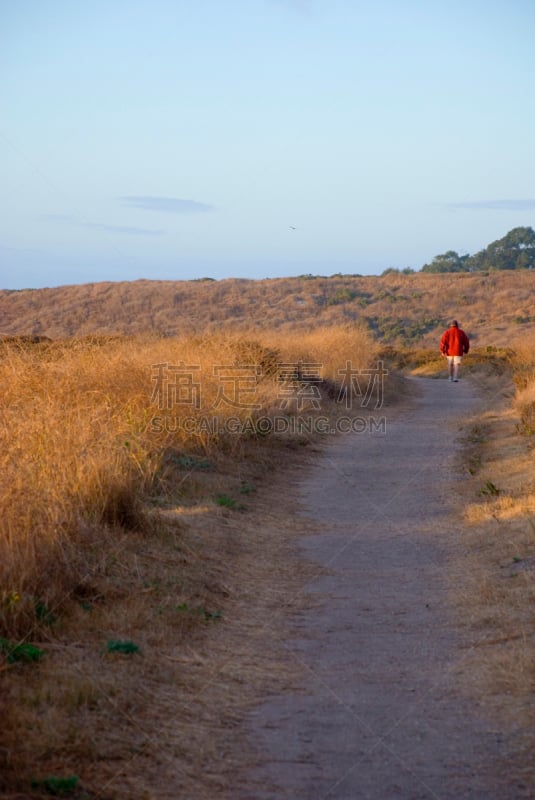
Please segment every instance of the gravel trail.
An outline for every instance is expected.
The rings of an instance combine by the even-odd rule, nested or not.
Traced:
[[[464,652],[462,634],[446,599],[445,572],[449,549],[462,546],[455,500],[458,484],[459,425],[477,406],[476,388],[468,381],[452,383],[442,380],[412,379],[415,401],[386,412],[386,432],[347,435],[333,442],[299,483],[297,501],[300,513],[321,526],[321,532],[301,539],[303,556],[321,566],[322,575],[307,587],[314,599],[314,606],[295,615],[287,649],[302,664],[305,677],[300,692],[269,698],[249,715],[247,725],[254,744],[264,761],[250,777],[244,800],[461,800],[514,800],[525,796],[518,786],[510,785],[506,770],[501,768],[508,744],[493,722],[455,687]]]

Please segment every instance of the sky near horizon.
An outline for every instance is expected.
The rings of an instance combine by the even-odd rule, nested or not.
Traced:
[[[535,107],[533,102],[535,10],[533,0],[93,0],[89,4],[64,0],[0,0],[0,289],[34,288],[108,280],[282,277],[301,274],[379,274],[388,267],[417,269],[446,249],[473,254],[518,225],[535,226]]]

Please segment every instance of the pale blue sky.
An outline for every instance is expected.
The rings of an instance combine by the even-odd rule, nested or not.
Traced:
[[[379,273],[389,266],[418,268],[446,249],[474,253],[515,226],[535,224],[535,140],[534,73],[535,3],[531,0],[149,0],[0,0],[0,288],[38,287],[106,280],[272,277],[310,273]]]

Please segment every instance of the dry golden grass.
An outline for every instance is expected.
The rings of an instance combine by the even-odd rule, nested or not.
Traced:
[[[515,370],[515,382],[516,388],[515,409],[520,417],[520,426],[527,435],[535,433],[535,334],[526,337],[516,345],[513,358],[513,362]]]
[[[354,368],[366,368],[377,356],[432,376],[444,367],[434,351],[379,350],[363,327],[347,324],[294,332],[243,328],[177,337],[99,337],[35,344],[24,340],[0,346],[0,501],[0,638],[38,645],[46,654],[39,664],[8,661],[6,650],[0,656],[0,793],[7,797],[43,796],[28,789],[32,777],[79,774],[88,799],[175,798],[178,774],[185,796],[233,798],[232,786],[242,764],[227,742],[240,734],[238,720],[260,693],[285,689],[296,679],[295,666],[285,660],[281,643],[285,610],[311,601],[302,595],[310,567],[296,565],[291,543],[297,519],[284,497],[293,466],[299,475],[308,435],[261,436],[254,427],[259,419],[280,414],[281,390],[273,364],[322,364],[321,413],[331,417],[341,413],[331,391],[348,359]],[[535,630],[531,614],[535,590],[535,496],[529,415],[533,398],[535,343],[526,341],[509,353],[476,348],[462,366],[486,387],[487,408],[467,427],[464,453],[466,542],[453,571],[456,601],[472,642],[463,663],[466,681],[483,701],[529,728],[534,721],[529,700],[535,688]],[[194,374],[203,391],[200,407],[158,408],[154,381],[160,364],[200,367]],[[240,393],[243,408],[216,403],[222,385],[213,366],[244,366],[263,365],[253,393]],[[188,432],[152,421],[184,414],[197,421],[217,416],[222,432],[201,426]],[[107,652],[107,641],[133,641],[141,650],[131,656]],[[231,416],[244,425],[241,433],[224,428]],[[255,654],[258,650],[271,654],[260,671]],[[389,377],[390,392],[403,391],[398,377]],[[267,471],[271,473],[269,492],[259,488]],[[517,390],[514,399],[508,373],[512,367]],[[244,760],[249,743],[239,740]],[[251,387],[244,370],[242,389]],[[231,502],[217,506],[217,495]]]
[[[14,634],[26,629],[37,601],[55,607],[65,592],[94,570],[91,542],[103,525],[142,530],[148,525],[143,500],[161,491],[171,456],[198,454],[215,457],[222,452],[238,455],[255,433],[255,419],[276,415],[280,401],[281,385],[276,371],[278,363],[319,363],[324,380],[340,382],[338,372],[350,358],[354,367],[365,366],[373,356],[374,346],[365,330],[347,326],[313,332],[293,340],[277,335],[257,341],[228,333],[217,336],[166,339],[113,340],[96,345],[92,340],[23,348],[3,347],[0,364],[2,450],[0,468],[0,495],[3,511],[0,527],[1,602],[6,610],[1,623],[4,633]],[[196,386],[175,389],[173,368],[180,364]],[[177,416],[189,418],[188,432],[177,427]],[[224,430],[229,416],[237,423],[231,431]],[[256,374],[256,366],[264,367],[268,374]],[[207,418],[211,427],[200,424]]]
[[[113,338],[104,337],[35,344],[22,341],[0,345],[0,429],[2,438],[0,484],[0,701],[3,723],[0,742],[0,791],[27,791],[32,776],[79,774],[99,797],[150,797],[155,781],[162,787],[171,772],[183,769],[185,785],[221,790],[225,727],[267,676],[254,676],[254,655],[243,652],[239,667],[228,657],[228,647],[240,650],[244,626],[251,642],[258,619],[247,621],[244,604],[256,615],[280,613],[275,586],[286,574],[275,556],[289,546],[282,539],[286,522],[274,524],[267,541],[257,520],[238,519],[262,474],[292,460],[293,449],[311,438],[295,434],[264,436],[254,428],[259,419],[280,414],[281,390],[277,364],[321,364],[321,413],[333,416],[340,412],[331,391],[348,359],[354,369],[369,366],[377,350],[368,332],[351,324],[290,337],[266,331],[257,336],[227,331],[208,336]],[[157,385],[159,365],[182,366],[199,385],[199,408],[186,390],[178,407],[167,391],[170,382]],[[46,654],[38,666],[12,657],[14,645],[37,644]],[[220,400],[221,380],[214,367],[225,367],[242,377],[237,398],[233,379],[224,384],[227,398],[239,400],[239,408]],[[106,641],[134,640],[142,655],[107,654]],[[217,619],[233,607],[242,620],[235,632],[218,633]],[[188,431],[160,422],[185,414],[199,426]],[[208,634],[219,641],[209,658],[196,654]],[[159,729],[166,763],[158,773],[154,731]],[[271,571],[269,592],[258,590],[258,570]],[[312,401],[303,401],[302,413],[318,413]],[[251,389],[251,367],[263,366]],[[217,431],[203,425],[204,419],[217,420]],[[297,408],[286,407],[284,417],[297,416]],[[239,423],[238,429],[226,426],[230,418]],[[269,510],[263,509],[262,520],[269,520]]]

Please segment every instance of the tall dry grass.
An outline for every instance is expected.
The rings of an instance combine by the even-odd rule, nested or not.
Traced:
[[[515,408],[520,415],[521,425],[525,433],[531,434],[535,433],[535,335],[531,334],[515,345],[513,357],[514,379],[516,387]]]
[[[155,522],[150,506],[170,485],[164,481],[166,459],[170,452],[177,458],[199,453],[215,459],[222,453],[243,458],[245,442],[251,449],[275,445],[255,432],[255,419],[275,414],[280,403],[279,363],[312,362],[322,364],[321,373],[325,381],[336,382],[348,359],[356,369],[368,365],[376,349],[368,333],[355,325],[308,332],[294,339],[274,333],[252,338],[242,333],[176,338],[88,339],[36,345],[3,345],[0,349],[0,433],[2,444],[0,459],[0,635],[28,637],[39,623],[38,609],[56,609],[104,567],[107,540],[116,527],[149,532]],[[181,366],[198,387],[196,396],[187,385],[178,390],[181,404],[175,405],[172,367]],[[187,431],[175,424],[177,415],[187,415],[192,422]],[[226,397],[238,401],[232,406],[221,396],[223,374]],[[227,431],[228,418],[244,422]],[[217,422],[215,428],[201,424],[204,418]],[[237,384],[231,376],[241,376]]]

